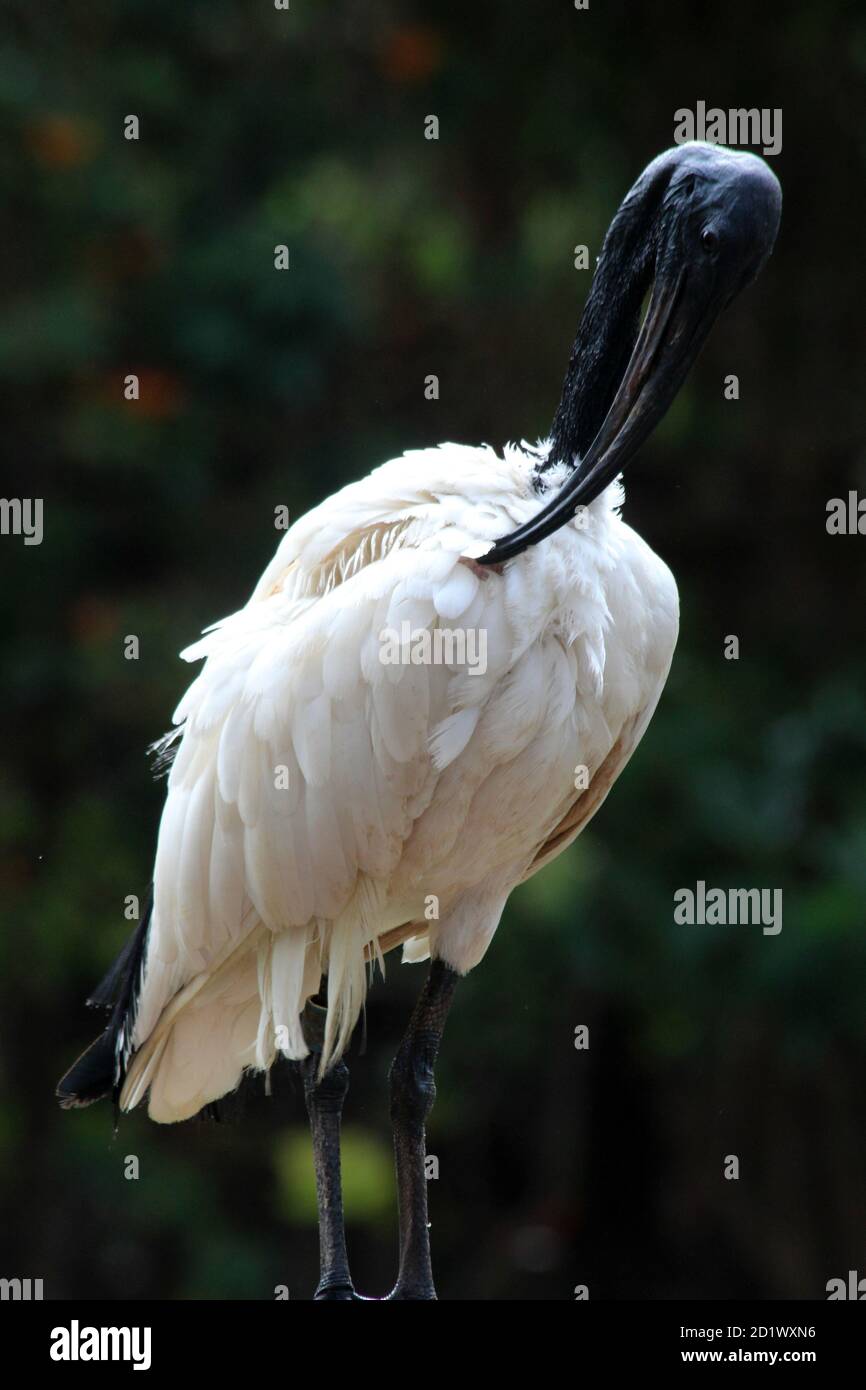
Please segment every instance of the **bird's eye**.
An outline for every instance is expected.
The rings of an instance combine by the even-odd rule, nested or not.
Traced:
[[[718,247],[718,236],[711,228],[705,228],[701,235],[701,244],[704,251],[709,254],[713,253]]]

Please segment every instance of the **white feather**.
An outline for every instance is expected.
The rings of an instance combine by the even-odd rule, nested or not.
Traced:
[[[300,1013],[327,970],[329,1002],[323,1065],[340,1055],[366,995],[368,957],[376,957],[386,933],[406,929],[406,959],[421,959],[431,950],[462,972],[482,958],[512,887],[526,875],[575,800],[574,764],[598,768],[620,738],[617,771],[642,733],[664,683],[676,636],[677,594],[668,570],[620,519],[621,489],[615,484],[589,507],[584,528],[566,527],[497,572],[472,566],[495,539],[531,518],[543,503],[533,485],[534,456],[512,445],[502,453],[451,445],[394,459],[316,508],[287,531],[246,607],[220,623],[182,655],[206,662],[177,708],[182,730],[159,834],[155,868],[155,900],[123,1106],[136,1105],[150,1089],[150,1113],[163,1122],[183,1118],[236,1085],[245,1067],[266,1070],[275,1058],[277,1031],[287,1056],[305,1055]],[[402,625],[432,641],[450,626],[485,637],[485,663],[453,650],[418,665]],[[400,635],[399,662],[383,662],[382,631],[390,627]],[[432,892],[439,900],[439,920],[426,922],[423,905]]]

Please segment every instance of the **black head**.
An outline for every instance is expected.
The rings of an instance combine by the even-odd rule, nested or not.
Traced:
[[[592,501],[625,466],[667,411],[718,314],[757,276],[774,247],[781,214],[781,188],[765,161],[752,154],[696,142],[670,149],[651,162],[625,199],[607,233],[571,357],[563,391],[551,431],[551,446],[545,467],[564,461],[573,471],[560,493],[529,522],[498,543],[479,563],[496,563],[512,557],[568,522],[577,507]],[[643,324],[639,325],[640,308],[649,285],[653,291]]]
[[[687,265],[692,286],[690,293],[704,292],[719,311],[756,278],[773,249],[780,222],[782,197],[779,182],[766,163],[758,156],[704,143],[691,143],[666,152],[651,163],[643,178],[660,178],[665,185],[658,217],[655,276],[670,274],[673,267]]]

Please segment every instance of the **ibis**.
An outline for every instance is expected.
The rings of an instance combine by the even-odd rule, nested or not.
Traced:
[[[781,217],[781,187],[765,161],[750,153],[693,141],[654,158],[625,197],[604,239],[549,433],[540,443],[477,448],[449,444],[406,452],[338,492],[291,525],[245,606],[208,630],[182,657],[204,663],[179,704],[162,752],[172,760],[157,842],[150,908],[90,1002],[110,1010],[106,1029],[58,1084],[60,1103],[75,1108],[111,1095],[122,1112],[146,1102],[150,1118],[164,1124],[187,1120],[284,1056],[300,1073],[310,1122],[319,1207],[320,1301],[360,1299],[350,1276],[341,1197],[340,1122],[349,1079],[344,1054],[362,1008],[371,973],[399,945],[405,961],[431,964],[389,1077],[397,1181],[400,1265],[389,1300],[435,1300],[427,1212],[424,1129],[434,1098],[434,1062],[458,981],[485,957],[511,891],[568,847],[599,808],[646,730],[664,686],[678,634],[678,594],[671,572],[621,516],[623,471],[665,413],[718,315],[759,272],[772,251]]]

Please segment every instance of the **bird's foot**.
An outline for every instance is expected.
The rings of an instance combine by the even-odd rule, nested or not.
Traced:
[[[368,1296],[358,1293],[350,1283],[343,1283],[317,1288],[313,1301],[437,1301],[437,1296],[432,1286],[423,1287],[397,1284],[389,1294],[382,1297]]]
[[[334,1284],[319,1285],[314,1295],[314,1301],[353,1301],[362,1298],[355,1291],[351,1282],[343,1282]]]

